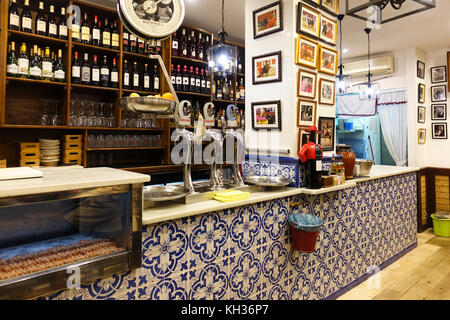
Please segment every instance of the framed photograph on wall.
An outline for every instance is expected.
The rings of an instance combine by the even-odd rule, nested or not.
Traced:
[[[447,123],[432,123],[432,138],[435,139],[447,139]]]
[[[295,63],[315,69],[317,69],[319,49],[319,44],[315,41],[300,35],[297,38],[296,55],[296,59]]]
[[[421,79],[424,79],[425,77],[425,67],[426,67],[424,62],[418,60],[417,63],[417,77]]]
[[[253,57],[252,62],[253,68],[252,72],[253,76],[253,85],[255,85],[282,81],[282,72],[281,51],[279,51],[259,56]]]
[[[335,105],[335,88],[336,82],[325,79],[320,79],[319,84],[319,103],[322,104],[331,105]]]
[[[302,97],[314,99],[316,98],[317,74],[313,73],[300,69],[298,73],[298,82],[297,95],[298,97]]]
[[[446,66],[438,66],[440,67],[435,67],[431,68],[431,82],[434,83],[447,82],[447,73]]]
[[[315,126],[316,120],[317,107],[317,103],[314,101],[310,101],[299,99],[298,104],[298,117],[297,126],[300,127],[307,128],[305,127]]]
[[[259,9],[253,11],[253,23],[254,39],[269,35],[283,30],[282,4],[281,0],[273,3]]]
[[[426,108],[422,106],[419,106],[418,109],[418,123],[425,123],[426,113]]]
[[[281,121],[281,101],[269,101],[263,102],[252,103],[252,126],[254,130],[260,130],[264,129],[269,130],[281,130],[282,126]]]
[[[419,129],[418,132],[418,144],[425,144],[426,142],[426,129]]]
[[[320,38],[326,42],[328,42],[334,45],[336,45],[337,35],[337,22],[334,20],[324,15],[321,15],[320,26]]]
[[[321,146],[323,151],[334,151],[335,139],[335,118],[327,117],[319,117],[318,130],[323,132],[319,135],[319,140],[318,142]]]
[[[425,103],[425,94],[426,86],[423,84],[419,84],[418,87],[418,103],[423,104]]]
[[[328,11],[336,15],[339,13],[339,0],[321,0],[320,3],[323,8]]]
[[[436,86],[432,86],[431,89],[431,101],[434,102],[443,102],[447,101],[447,85],[440,85]]]
[[[431,116],[432,120],[443,121],[443,120],[447,120],[447,104],[433,104],[435,105],[431,105],[431,110],[432,114]]]
[[[320,51],[319,60],[319,71],[325,73],[335,76],[337,73],[338,53],[336,50],[321,45],[319,51]]]
[[[298,139],[298,150],[300,150],[305,144],[309,143],[310,139],[310,133],[307,132],[305,128],[299,128]]]
[[[319,37],[320,29],[320,12],[300,2],[298,4],[297,27],[297,33],[305,33],[312,36]]]

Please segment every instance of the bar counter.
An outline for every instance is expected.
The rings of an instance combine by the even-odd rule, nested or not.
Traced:
[[[338,187],[318,190],[311,190],[290,188],[280,191],[255,193],[247,200],[224,204],[214,201],[191,205],[174,204],[164,209],[150,209],[144,211],[142,267],[129,273],[116,275],[73,290],[64,290],[41,299],[306,299],[332,299],[336,298],[417,246],[417,169],[374,166],[370,177],[356,179]],[[314,253],[299,253],[291,248],[290,231],[287,220],[287,215],[293,211],[291,204],[298,202],[301,212],[317,215],[324,221]]]

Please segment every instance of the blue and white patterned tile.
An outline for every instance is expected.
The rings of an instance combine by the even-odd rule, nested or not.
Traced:
[[[284,284],[284,282],[289,276],[289,254],[284,245],[280,242],[274,242],[272,245],[263,247],[261,249],[260,262],[261,260],[261,279],[259,284],[262,290],[266,288],[269,288],[277,284]]]
[[[332,281],[332,273],[326,263],[323,263],[313,269],[315,270],[309,274],[313,275],[311,281],[312,287],[312,291],[318,299],[323,299],[327,297],[327,289],[330,285]]]
[[[311,282],[309,278],[305,273],[301,272],[302,273],[299,273],[293,278],[292,285],[289,292],[289,299],[292,300],[312,300],[315,295],[313,293],[312,286]]]
[[[153,283],[150,285],[144,285],[138,288],[138,299],[143,300],[189,300],[189,289],[190,285],[188,272],[182,272],[184,273],[171,274],[170,276]]]
[[[203,268],[190,270],[190,285],[191,283],[190,296],[190,300],[224,300],[228,299],[229,287],[229,281],[228,276],[229,266],[228,264],[229,258],[209,264]]]
[[[232,218],[228,219],[227,220],[229,231],[229,247],[233,254],[244,251],[246,251],[260,244],[261,242],[261,205],[254,204],[238,208],[235,209],[235,213]]]
[[[256,251],[246,251],[235,259],[234,263],[230,262],[229,271],[230,269],[229,283],[230,287],[229,298],[234,299],[246,300],[257,293],[257,288],[261,275],[262,269],[260,260],[258,259]]]
[[[261,244],[263,245],[275,241],[279,241],[288,236],[289,235],[287,218],[289,213],[289,205],[285,199],[277,199],[271,201],[266,209],[263,213],[262,218],[262,235]]]

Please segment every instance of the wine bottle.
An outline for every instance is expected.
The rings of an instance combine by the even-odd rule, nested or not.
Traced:
[[[24,3],[24,8],[22,12],[21,19],[21,31],[29,33],[32,33],[32,15],[29,6],[29,0],[25,0]]]
[[[199,73],[199,69],[197,66],[195,69],[195,92],[197,93],[201,93],[201,79]]]
[[[201,69],[201,75],[200,77],[201,81],[201,85],[200,92],[203,94],[208,94],[206,86],[206,77],[204,73],[204,69]]]
[[[145,64],[143,78],[143,90],[146,91],[150,91],[150,76],[148,68],[148,64]]]
[[[181,66],[179,65],[177,65],[176,80],[176,85],[175,90],[178,91],[182,91],[183,87],[183,79],[181,71]]]
[[[202,36],[202,34],[200,31],[199,35],[197,49],[197,55],[198,59],[204,61],[205,59],[204,48]]]
[[[196,90],[196,78],[195,78],[193,66],[190,66],[189,71],[189,92],[195,92]]]
[[[156,40],[154,38],[150,38],[148,41],[147,46],[147,51],[148,53],[152,53],[152,54],[156,52]]]
[[[145,52],[145,40],[141,38],[138,38],[138,53],[140,54],[144,54]]]
[[[97,55],[94,55],[93,58],[93,63],[91,69],[91,85],[95,86],[99,86],[100,80],[100,67],[98,66],[98,62]]]
[[[54,5],[50,5],[50,13],[48,17],[48,35],[49,37],[58,38],[58,26],[56,20],[55,14],[55,10]]]
[[[175,65],[171,64],[171,81],[172,85],[174,88],[175,90],[176,84],[176,75],[175,71],[174,66]]]
[[[130,73],[128,68],[128,64],[127,60],[124,60],[123,75],[123,88],[125,89],[129,89],[130,87]]]
[[[61,7],[61,16],[59,20],[58,30],[58,34],[59,38],[63,40],[67,40],[68,38],[68,29],[66,21],[66,14],[65,7]]]
[[[152,83],[153,85],[153,89],[152,87],[153,92],[159,92],[160,90],[160,73],[157,65],[154,65],[153,75],[153,79]]]
[[[80,63],[78,59],[78,53],[76,50],[74,54],[74,59],[72,65],[72,83],[77,84],[79,84],[81,81],[81,68]]]
[[[186,36],[186,29],[184,28],[182,29],[181,44],[179,52],[179,56],[184,57],[188,57],[188,40]]]
[[[211,94],[211,81],[209,75],[209,71],[207,68],[205,72],[206,74],[206,92],[204,93],[208,94]]]
[[[27,53],[27,48],[25,43],[22,43],[18,60],[18,76],[22,78],[28,78],[29,76],[29,57]]]
[[[135,53],[137,53],[137,38],[134,34],[130,34],[130,52]]]
[[[85,44],[90,44],[91,42],[91,27],[89,22],[88,19],[87,13],[85,12],[83,21],[81,25],[81,42]]]
[[[133,79],[132,84],[132,89],[135,90],[139,91],[140,89],[140,74],[139,74],[137,62],[135,61],[133,65],[133,69],[132,78]]]
[[[40,1],[39,4],[39,9],[38,14],[36,18],[36,26],[35,31],[36,29],[36,34],[44,36],[48,35],[47,34],[47,22],[45,17],[44,8],[44,2]]]
[[[63,61],[62,53],[62,49],[58,49],[58,53],[57,60],[55,64],[54,80],[58,82],[64,82],[65,80],[65,67]]]
[[[178,52],[179,46],[179,42],[178,37],[176,32],[174,32],[172,38],[172,56],[178,56],[179,54],[179,50]]]
[[[42,79],[42,66],[39,55],[39,50],[37,45],[34,45],[33,52],[35,53],[30,55],[30,68],[29,75],[31,79],[40,80]]]
[[[197,57],[196,48],[195,34],[195,30],[194,32],[192,29],[190,39],[189,54],[189,58],[194,59],[198,58]]]
[[[183,86],[182,91],[187,92],[189,92],[189,76],[187,67],[186,64],[183,68]]]
[[[216,89],[216,99],[221,100],[223,99],[223,89],[220,79],[217,80]]]
[[[83,63],[81,67],[81,83],[85,85],[90,85],[91,79],[91,67],[89,63],[89,55],[88,53],[84,53],[84,59]]]
[[[106,55],[104,55],[103,59],[103,63],[101,69],[101,86],[104,87],[109,87],[110,85],[110,69],[108,65],[108,60]]]
[[[243,101],[245,100],[245,89],[244,82],[243,78],[240,79],[239,90],[239,96],[238,100]]]
[[[124,29],[123,32],[123,49],[124,51],[128,51],[128,52],[130,51],[129,42],[129,34],[125,27]]]
[[[229,92],[230,94],[229,88],[229,84],[227,79],[225,78],[224,82],[223,83],[223,99],[226,100],[230,100],[230,99]]]
[[[156,53],[157,55],[161,55],[162,53],[162,45],[161,40],[156,40]]]
[[[108,22],[108,18],[106,17],[104,21],[104,25],[102,31],[101,39],[101,43],[102,47],[109,48],[111,48],[111,31]]]
[[[45,50],[45,54],[42,65],[42,70],[43,80],[52,80],[53,78],[53,64],[50,52],[50,48],[46,46]]]
[[[17,77],[19,72],[18,59],[15,50],[15,43],[13,40],[10,44],[10,46],[7,59],[7,74],[8,76]]]
[[[115,20],[114,22],[114,26],[111,33],[111,48],[115,50],[119,50],[120,48],[120,33],[117,26],[117,22]]]
[[[117,59],[115,58],[113,58],[113,64],[111,70],[111,87],[116,88],[120,87],[119,86],[119,71],[117,67]]]
[[[231,79],[230,81],[229,79],[229,100],[235,100],[234,91],[234,86]]]
[[[91,41],[92,45],[99,46],[100,46],[101,40],[101,30],[99,25],[98,16],[96,15],[94,15],[94,24],[91,31],[92,31]]]
[[[78,22],[76,21],[80,21],[80,18],[76,16],[76,12],[75,10],[74,20],[73,18],[72,27],[72,41],[77,42],[81,42],[81,25],[76,23]]]
[[[20,28],[20,21],[19,12],[17,8],[16,1],[17,0],[12,0],[9,9],[9,29],[14,30],[19,30]]]

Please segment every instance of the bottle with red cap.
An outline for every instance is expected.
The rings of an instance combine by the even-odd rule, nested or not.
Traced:
[[[310,135],[309,142],[302,146],[298,154],[302,163],[305,165],[305,172],[306,188],[311,189],[319,189],[322,187],[322,183],[321,179],[322,175],[322,168],[323,152],[321,146],[318,144],[316,144],[316,135],[322,133],[315,126],[311,126],[307,131]]]

